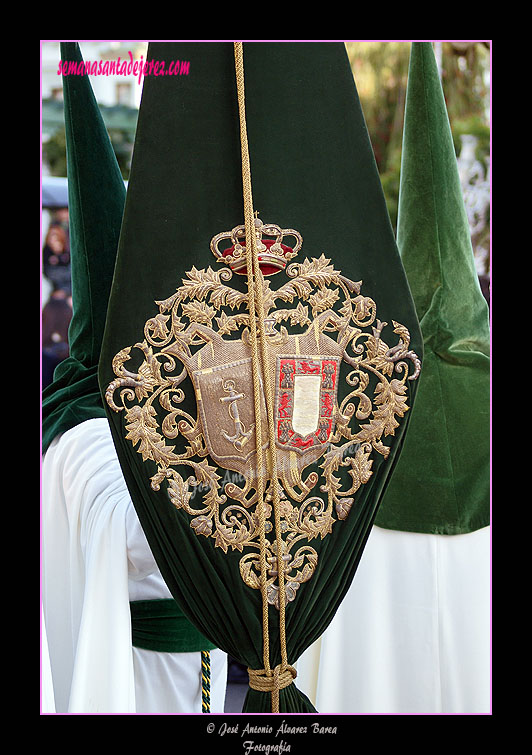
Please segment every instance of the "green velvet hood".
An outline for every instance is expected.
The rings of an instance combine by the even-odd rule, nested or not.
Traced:
[[[332,43],[244,43],[245,109],[257,234],[262,240],[264,335],[270,359],[263,359],[257,387],[254,381],[248,283],[242,269],[244,207],[241,138],[233,43],[160,42],[150,44],[123,222],[99,368],[100,385],[120,463],[146,537],[173,597],[205,637],[256,672],[263,670],[265,624],[268,628],[271,670],[282,666],[280,572],[284,572],[286,645],[289,665],[324,632],[352,581],[388,479],[399,454],[415,398],[423,346],[415,309],[393,234],[372,149],[344,44]],[[312,705],[297,688],[297,681],[280,689],[280,712],[313,711]],[[257,460],[259,448],[269,453],[276,448],[282,500],[274,513],[273,460],[263,467]],[[246,712],[269,712],[270,694],[251,686],[245,704]],[[258,505],[257,480],[263,469],[268,481],[264,510]],[[273,444],[257,428],[259,418],[275,432]],[[275,392],[275,406],[264,410],[270,378]]]
[[[64,75],[63,80],[66,139],[73,314],[69,330],[69,356],[55,369],[53,382],[42,392],[42,444],[44,452],[57,434],[64,432],[90,418],[105,417],[97,376],[97,370],[115,262],[126,192],[122,176],[88,77],[84,75]],[[61,43],[61,59],[82,62],[81,52],[77,43]]]
[[[406,101],[401,172],[397,242],[415,303],[424,340],[424,363],[409,429],[402,453],[375,521],[379,526],[400,530],[451,535],[469,532],[488,525],[490,520],[490,396],[489,321],[488,306],[479,286],[451,131],[434,54],[431,43],[413,42],[412,47]]]

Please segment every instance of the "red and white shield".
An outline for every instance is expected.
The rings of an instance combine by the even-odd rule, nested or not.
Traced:
[[[333,356],[291,355],[278,355],[276,369],[276,397],[275,416],[277,445],[284,449],[297,452],[301,454],[325,445],[329,440],[334,430],[337,389],[341,358]]]

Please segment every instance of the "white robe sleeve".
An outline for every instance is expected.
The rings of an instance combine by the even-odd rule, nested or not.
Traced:
[[[128,586],[127,532],[125,526],[129,497],[114,450],[108,441],[109,431],[106,419],[90,420],[92,430],[87,434],[85,422],[54,440],[44,458],[42,471],[43,585],[44,616],[57,713],[135,713],[135,693]]]
[[[44,458],[42,474],[43,542],[43,705],[51,699],[48,681],[51,673],[56,713],[201,713],[201,656],[199,652],[182,653],[158,652],[132,647],[129,601],[172,598],[171,594],[161,575],[139,522],[120,468],[107,420],[95,419],[84,422],[53,441]],[[218,648],[211,651],[211,712],[223,712],[227,678],[227,655]]]

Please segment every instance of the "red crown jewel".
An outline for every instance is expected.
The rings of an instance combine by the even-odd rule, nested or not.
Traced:
[[[300,233],[292,229],[281,229],[277,224],[264,224],[257,216],[254,221],[259,264],[262,273],[266,276],[272,275],[284,269],[290,260],[297,255],[303,241]],[[235,272],[243,275],[247,274],[246,254],[245,225],[239,225],[231,230],[217,234],[211,241],[210,246],[212,252],[219,262],[227,265]],[[293,237],[297,240],[294,246],[287,245],[282,242],[285,237]],[[232,242],[230,246],[220,251],[219,244],[225,240]],[[268,236],[273,238],[262,238]]]

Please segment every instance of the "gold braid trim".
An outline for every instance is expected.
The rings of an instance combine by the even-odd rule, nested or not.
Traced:
[[[255,670],[248,668],[249,680],[249,686],[253,689],[264,692],[270,692],[272,696],[272,712],[275,713],[279,712],[279,691],[284,688],[290,685],[297,676],[297,672],[295,668],[289,665],[283,668],[281,663],[268,673],[265,669]]]

